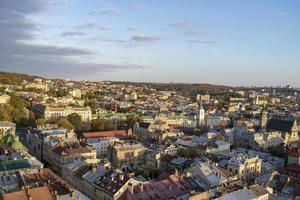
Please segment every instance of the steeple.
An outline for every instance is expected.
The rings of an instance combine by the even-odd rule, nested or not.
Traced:
[[[267,121],[268,121],[267,112],[265,108],[265,106],[264,104],[261,112],[261,129],[262,131],[266,131]]]
[[[198,116],[198,127],[201,127],[205,125],[205,111],[202,104],[202,101],[200,101],[200,103],[198,112],[197,116],[198,114],[197,118]]]

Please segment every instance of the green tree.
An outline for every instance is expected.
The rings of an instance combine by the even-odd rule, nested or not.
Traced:
[[[78,129],[82,122],[81,116],[76,113],[73,113],[67,116],[67,120],[76,128],[74,129]]]
[[[178,156],[188,158],[195,158],[197,155],[197,151],[194,149],[188,149],[182,148],[178,150],[177,153]]]
[[[66,128],[66,129],[70,130],[74,129],[74,128],[73,124],[69,122],[66,118],[62,118],[57,121],[57,125],[60,127]]]
[[[40,118],[36,120],[35,123],[36,125],[41,126],[45,125],[46,121],[46,119],[44,118]]]

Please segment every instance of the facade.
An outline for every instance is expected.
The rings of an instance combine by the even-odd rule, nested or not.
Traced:
[[[228,166],[227,167],[229,171],[233,173],[238,175],[238,178],[244,181],[248,181],[253,179],[261,173],[262,161],[258,156],[250,158],[248,155],[238,154],[230,159],[228,162]]]
[[[128,141],[124,142],[119,142],[114,145],[110,148],[110,154],[109,156],[112,166],[116,168],[122,168],[126,170],[127,170],[133,167],[137,167],[145,163],[145,159],[146,149],[143,145],[135,141]]]
[[[9,102],[10,100],[10,96],[6,94],[0,94],[0,104],[5,104]]]
[[[294,148],[289,151],[288,160],[288,164],[291,165],[293,164],[300,165],[300,149],[298,148]]]
[[[14,135],[15,135],[16,128],[16,124],[8,121],[0,121],[0,140],[3,134],[4,135],[8,133]]]
[[[82,121],[91,121],[92,115],[91,108],[89,107],[71,107],[67,106],[69,107],[55,107],[57,108],[51,107],[46,107],[45,111],[44,112],[44,118],[47,119],[58,119],[64,117],[66,117],[71,114],[75,113],[82,117]]]
[[[267,130],[270,131],[278,131],[281,133],[281,137],[284,139],[284,143],[288,145],[294,142],[298,142],[299,140],[298,130],[297,121],[295,120],[286,119],[282,119],[272,118],[274,119],[270,119],[267,124]]]
[[[51,150],[48,152],[49,151],[44,152],[50,154],[44,156],[44,160],[51,166],[51,169],[59,175],[63,174],[62,173],[62,169],[63,165],[72,162],[77,159],[81,158],[90,159],[96,159],[97,155],[96,150],[95,150],[90,146],[85,146],[81,144],[77,143],[69,144],[71,143],[60,143]]]
[[[101,138],[91,138],[86,140],[86,143],[91,146],[95,149],[96,149],[97,153],[97,157],[100,157],[107,156],[109,147],[115,145],[113,144],[120,141],[119,138],[113,137],[103,137]]]
[[[69,93],[72,97],[77,98],[81,98],[82,93],[80,89],[74,89],[69,92]]]
[[[208,116],[207,117],[206,122],[206,126],[208,127],[217,128],[222,126],[224,127],[228,125],[230,121],[230,119],[222,116],[210,115]]]

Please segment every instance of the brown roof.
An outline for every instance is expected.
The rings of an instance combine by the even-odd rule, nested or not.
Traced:
[[[37,172],[29,171],[25,171],[24,174],[24,181],[26,185],[43,186],[46,184],[53,191],[57,191],[57,194],[60,195],[70,194],[73,189],[74,188],[67,183],[61,178],[48,168],[42,168],[44,169],[39,169],[39,171]]]
[[[300,148],[294,148],[289,151],[289,156],[296,157],[300,157]]]
[[[115,130],[113,131],[109,131],[93,132],[84,132],[83,134],[85,138],[89,138],[102,137],[108,137],[123,136],[127,136],[128,134],[126,130]]]
[[[44,187],[38,187],[20,191],[16,192],[8,193],[3,194],[3,200],[29,200],[29,197],[33,198],[31,199],[34,200],[55,200],[54,195],[53,197],[48,187],[46,186],[42,186]]]

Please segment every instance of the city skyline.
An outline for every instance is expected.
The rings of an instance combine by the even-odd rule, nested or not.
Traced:
[[[1,40],[0,71],[6,71],[30,74],[53,78],[68,78],[78,80],[109,80],[147,82],[170,82],[207,83],[224,85],[245,86],[293,85],[299,88],[300,82],[296,75],[299,74],[300,32],[299,22],[300,16],[297,12],[300,2],[276,0],[260,1],[192,1],[185,2],[177,0],[167,1],[144,1],[140,0],[130,1],[92,1],[88,2],[72,0],[64,1],[48,1],[28,0],[21,3],[17,1],[0,1],[0,24],[2,28],[0,32]]]

